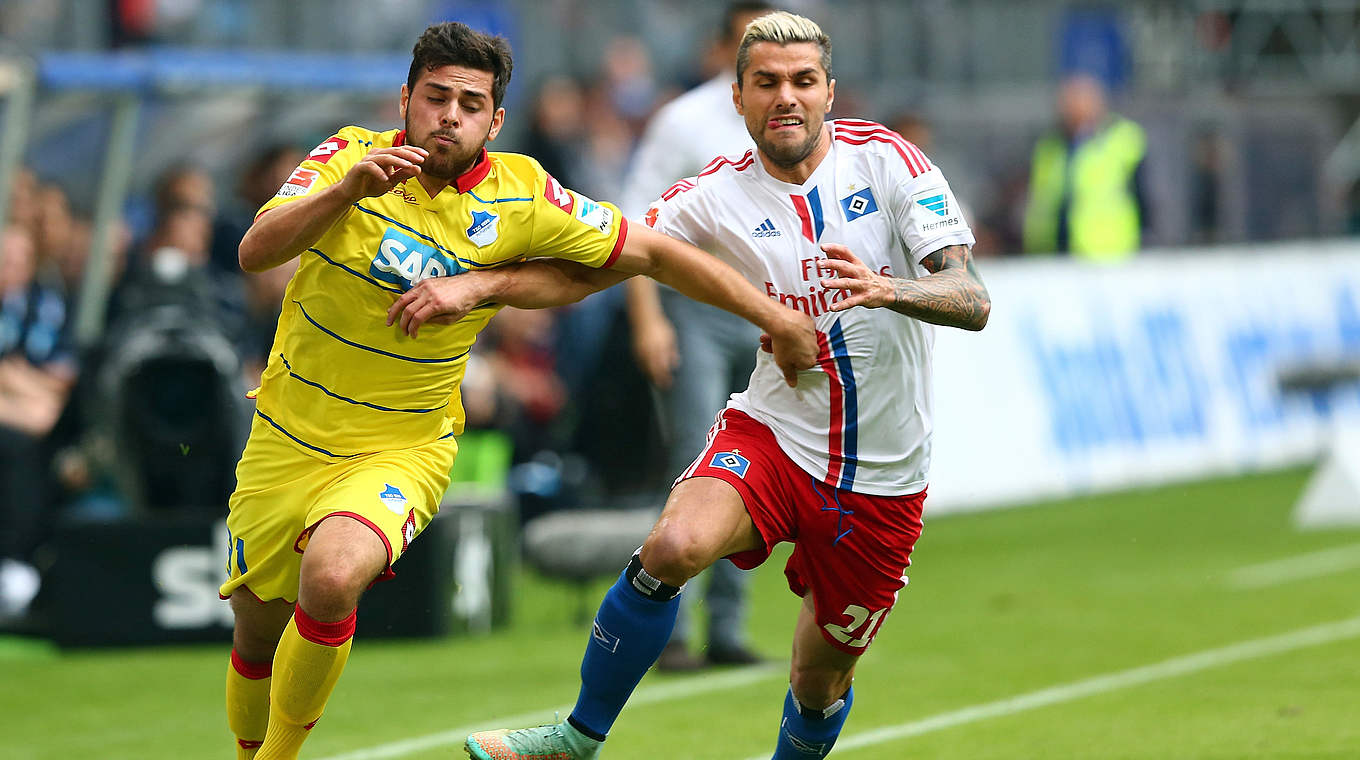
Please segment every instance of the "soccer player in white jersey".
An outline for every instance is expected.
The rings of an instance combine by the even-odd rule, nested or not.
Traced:
[[[733,396],[711,430],[707,446],[677,481],[657,525],[602,602],[585,649],[580,696],[569,718],[558,725],[472,734],[465,748],[479,760],[593,759],[630,694],[667,640],[684,582],[720,558],[753,568],[782,540],[796,544],[785,571],[791,589],[803,599],[794,636],[789,687],[773,758],[824,758],[834,743],[854,701],[851,684],[856,664],[897,600],[913,545],[919,535],[930,453],[932,324],[980,330],[989,318],[990,299],[970,260],[971,233],[943,176],[918,149],[885,127],[859,120],[824,121],[834,97],[829,41],[813,21],[783,12],[760,17],[748,26],[738,53],[734,102],[757,146],[754,152],[716,160],[696,177],[676,183],[647,213],[653,227],[713,252],[777,301],[814,317],[822,349],[818,366],[801,374],[796,389],[784,386],[768,355],[761,355],[747,390]],[[437,306],[421,307],[418,317],[461,312],[484,299],[535,307],[575,297],[621,279],[559,262],[528,262],[522,266],[423,283]]]

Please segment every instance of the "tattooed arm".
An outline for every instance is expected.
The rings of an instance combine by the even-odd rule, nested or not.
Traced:
[[[977,331],[986,326],[991,306],[990,297],[975,268],[969,247],[962,245],[946,246],[924,257],[920,263],[931,273],[919,279],[901,279],[876,274],[865,265],[845,245],[829,244],[821,246],[830,258],[820,262],[820,266],[834,270],[837,277],[822,280],[823,287],[847,290],[849,296],[832,304],[831,309],[838,312],[858,305],[872,308],[885,307],[925,322]]]

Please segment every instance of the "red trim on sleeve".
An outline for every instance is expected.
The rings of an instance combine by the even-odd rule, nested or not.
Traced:
[[[260,663],[250,663],[243,660],[233,647],[230,654],[231,664],[235,671],[243,677],[250,680],[259,680],[270,677],[272,672],[272,660]]]
[[[621,217],[619,233],[615,244],[608,258],[601,268],[611,268],[616,261],[624,245],[627,236],[628,222],[626,218]]]
[[[295,609],[293,618],[299,634],[305,639],[313,643],[324,646],[337,647],[342,645],[354,636],[357,618],[357,608],[351,611],[347,617],[339,621],[331,622],[318,621],[308,615],[299,604]]]

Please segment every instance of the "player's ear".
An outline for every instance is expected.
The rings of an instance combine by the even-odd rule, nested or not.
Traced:
[[[492,141],[496,138],[503,125],[505,114],[505,108],[497,108],[493,115],[492,122],[488,133],[487,140]]]
[[[399,106],[400,117],[405,121],[410,94],[407,84],[402,84]]]
[[[825,110],[825,112],[829,114],[833,108],[835,97],[835,88],[836,80],[832,78],[828,83],[828,98]]]
[[[742,104],[741,93],[741,86],[739,81],[734,81],[732,85],[732,95],[733,103],[737,113],[744,116],[744,112]]]

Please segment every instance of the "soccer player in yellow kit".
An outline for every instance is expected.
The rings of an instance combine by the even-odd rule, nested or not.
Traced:
[[[770,300],[715,257],[644,228],[631,229],[617,209],[564,188],[527,156],[485,152],[504,122],[503,98],[513,65],[508,43],[454,22],[430,26],[418,40],[399,104],[406,128],[382,133],[348,126],[317,147],[264,207],[239,247],[240,263],[246,271],[263,271],[300,256],[299,268],[288,287],[248,443],[237,469],[238,486],[230,501],[228,578],[219,591],[235,612],[233,647],[227,678],[227,715],[242,760],[294,759],[326,703],[348,656],[359,595],[384,576],[433,516],[446,485],[464,420],[458,390],[470,347],[498,306],[478,308],[452,324],[424,323],[421,281],[533,258],[559,259],[628,274],[645,274],[754,322],[772,336],[774,354],[789,384],[816,360],[817,346],[811,320]]]

